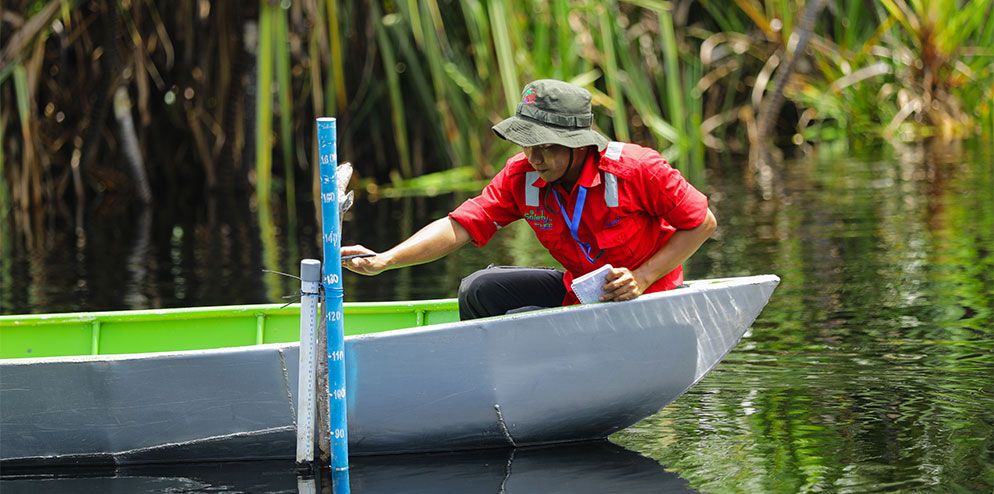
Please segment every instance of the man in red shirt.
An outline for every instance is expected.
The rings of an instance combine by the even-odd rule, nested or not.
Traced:
[[[438,259],[470,242],[482,247],[501,227],[524,217],[539,240],[564,267],[566,273],[546,268],[504,267],[481,269],[463,280],[459,292],[460,317],[466,319],[578,303],[570,288],[572,279],[610,263],[613,268],[608,272],[600,301],[625,301],[646,293],[672,289],[683,283],[682,262],[691,257],[716,228],[716,220],[707,206],[707,198],[692,186],[655,151],[630,143],[611,142],[591,128],[592,117],[589,91],[561,81],[539,80],[526,85],[515,115],[492,127],[497,135],[522,147],[523,152],[511,157],[482,193],[386,252],[376,253],[360,245],[343,247],[341,255],[368,254],[372,257],[347,259],[343,265],[356,273],[371,275],[390,269],[423,263]]]

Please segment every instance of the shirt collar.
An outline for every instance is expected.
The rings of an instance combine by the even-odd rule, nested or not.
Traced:
[[[600,153],[595,150],[587,154],[587,158],[582,164],[581,172],[577,183],[582,186],[588,189],[600,185],[601,181],[598,165]],[[548,184],[545,180],[537,176],[536,179],[531,185],[541,188]],[[583,149],[578,149],[574,152],[577,157],[582,156],[582,154],[587,152]]]

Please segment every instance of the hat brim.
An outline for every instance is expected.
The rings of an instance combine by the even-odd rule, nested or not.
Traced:
[[[548,124],[526,117],[516,115],[508,118],[491,128],[496,135],[501,138],[523,147],[527,147],[551,144],[556,144],[571,148],[580,148],[588,146],[596,146],[599,153],[607,147],[608,141],[603,135],[589,128],[583,128],[577,129],[560,127]]]

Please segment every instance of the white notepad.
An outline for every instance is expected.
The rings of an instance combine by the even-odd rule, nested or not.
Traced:
[[[607,272],[614,268],[609,263],[595,270],[581,276],[573,280],[571,286],[578,299],[584,304],[599,302],[598,298],[605,293],[601,288],[606,282]]]

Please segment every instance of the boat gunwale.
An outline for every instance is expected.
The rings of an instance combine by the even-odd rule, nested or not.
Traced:
[[[250,350],[257,351],[281,350],[299,347],[299,342],[281,342],[199,349],[177,350],[172,350],[153,352],[144,352],[86,355],[75,355],[36,357],[10,358],[0,359],[0,368],[12,365],[33,365],[47,363],[75,363],[105,361],[119,361],[140,359],[167,358],[179,356],[193,356],[239,352]]]
[[[780,279],[777,275],[768,274],[739,277],[697,280],[688,281],[685,288],[645,294],[635,299],[619,303],[609,302],[556,307],[509,315],[402,328],[362,334],[345,335],[345,341],[359,341],[411,334],[450,330],[454,324],[471,327],[494,320],[522,319],[542,316],[552,311],[558,312],[596,310],[607,308],[617,308],[624,304],[637,304],[650,303],[658,299],[674,297],[690,296],[696,290],[706,289],[719,284],[723,286],[756,285],[771,282],[778,286]],[[76,362],[106,360],[118,360],[164,356],[201,354],[210,352],[241,351],[248,349],[266,349],[276,347],[299,347],[299,341],[287,342],[264,343],[201,349],[113,354],[81,355],[67,355],[61,356],[5,358],[0,359],[0,366],[19,364],[36,364],[46,362]],[[422,301],[354,303],[356,307],[371,311],[362,313],[378,313],[371,309],[380,308],[397,308],[396,312],[404,312],[413,306],[432,305],[447,307],[449,303],[455,304],[455,299],[434,299]],[[278,304],[261,304],[253,306],[226,306],[231,309],[274,306]],[[170,314],[184,313],[184,309],[155,309],[156,312],[171,311]],[[219,309],[217,307],[197,308],[198,309]],[[138,310],[124,312],[151,312]],[[63,319],[63,323],[73,319]],[[115,314],[122,311],[111,311]],[[288,306],[286,312],[291,312]],[[406,310],[399,309],[406,306]]]
[[[171,320],[177,315],[186,315],[204,319],[234,317],[247,317],[293,315],[299,314],[300,303],[287,304],[272,303],[262,304],[146,309],[40,314],[0,315],[0,328],[21,325],[41,326],[51,324],[106,322],[146,322],[160,320]],[[444,311],[457,309],[457,299],[427,299],[429,300],[373,302],[345,302],[344,307],[346,314],[380,314],[401,313],[415,311]]]
[[[665,298],[691,296],[695,290],[700,292],[720,283],[722,287],[755,285],[773,282],[775,288],[780,282],[778,275],[766,274],[740,277],[708,279],[687,281],[687,287],[665,291],[644,294],[634,299],[620,302],[602,302],[547,308],[507,315],[500,315],[463,321],[458,321],[396,329],[385,331],[350,335],[346,335],[346,340],[361,340],[384,337],[388,335],[397,335],[439,331],[444,331],[455,325],[463,325],[472,326],[484,322],[496,320],[518,320],[543,316],[551,312],[589,311],[607,308],[611,309],[623,307],[623,304],[641,305]]]
[[[300,303],[287,304],[270,303],[258,304],[149,309],[137,309],[82,312],[32,314],[14,314],[0,315],[0,328],[6,326],[60,324],[70,322],[138,322],[158,320],[181,314],[206,318],[216,318],[240,316],[294,315],[299,313]],[[421,310],[455,310],[459,307],[455,298],[405,301],[363,302],[344,302],[346,314],[364,314],[397,313]],[[689,288],[695,288],[699,285],[705,285],[734,282],[739,283],[759,283],[774,278],[780,279],[775,275],[767,274],[738,277],[707,279],[686,281]],[[679,293],[679,289],[643,295],[636,300],[670,294]],[[550,308],[551,309],[576,308],[589,304]]]

